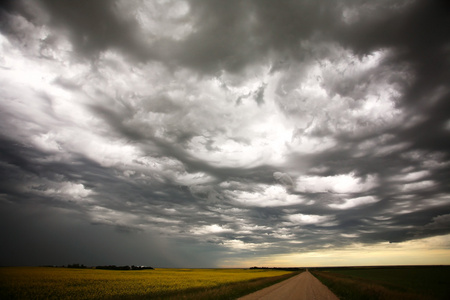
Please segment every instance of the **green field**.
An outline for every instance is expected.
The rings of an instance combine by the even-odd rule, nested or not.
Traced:
[[[450,299],[450,266],[409,266],[407,267],[363,267],[341,268],[329,268],[310,270],[314,275],[326,285],[339,297],[343,299]]]
[[[278,270],[217,269],[164,269],[127,271],[33,267],[1,267],[0,272],[0,299],[149,299],[232,299],[239,296],[244,295],[289,277],[296,273]]]

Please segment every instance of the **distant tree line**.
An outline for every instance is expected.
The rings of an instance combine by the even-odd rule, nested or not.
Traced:
[[[91,268],[107,270],[151,270],[154,268],[147,266],[134,266],[136,265],[128,266],[129,265],[122,266],[110,265],[107,265],[103,266],[99,266],[89,267]],[[88,268],[88,267],[82,264],[74,263],[76,264],[71,264],[67,265],[67,268],[72,268],[83,269]]]
[[[152,267],[146,266],[133,266],[135,265],[129,266],[128,265],[124,266],[108,265],[106,266],[96,266],[95,269],[112,270],[144,270],[153,269]]]
[[[70,264],[66,267],[69,268],[71,268],[84,269],[88,267],[82,264],[74,263],[75,264]]]

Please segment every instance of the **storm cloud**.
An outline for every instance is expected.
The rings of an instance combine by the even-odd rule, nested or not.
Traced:
[[[0,250],[0,265],[63,264],[78,262],[88,264],[147,264],[155,266],[209,267],[253,257],[308,252],[359,244],[396,243],[450,234],[450,34],[450,6],[443,1],[407,0],[385,1],[220,1],[80,1],[9,1],[1,7],[0,39],[0,222],[6,246]]]

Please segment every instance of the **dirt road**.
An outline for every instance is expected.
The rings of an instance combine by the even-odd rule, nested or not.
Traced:
[[[324,285],[308,271],[307,271],[274,285],[258,291],[249,295],[239,298],[241,300],[252,300],[261,299],[268,300],[272,299],[283,300],[295,299],[316,300],[338,300],[338,298]]]

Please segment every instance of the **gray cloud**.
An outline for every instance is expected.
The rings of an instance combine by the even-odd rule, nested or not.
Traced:
[[[288,174],[280,172],[274,172],[273,177],[283,185],[289,188],[293,188],[295,183],[294,183],[292,179]]]
[[[0,44],[1,109],[0,114],[0,215],[9,246],[1,252],[0,265],[85,263],[90,264],[149,264],[157,266],[216,266],[224,256],[228,262],[245,258],[344,247],[358,243],[400,242],[448,234],[450,188],[447,182],[450,168],[449,62],[448,6],[438,1],[378,1],[372,4],[359,1],[213,1],[167,1],[159,4],[136,1],[77,1],[12,1],[1,9]],[[36,244],[39,251],[27,257],[28,244]],[[101,254],[111,247],[118,250],[106,257]]]

